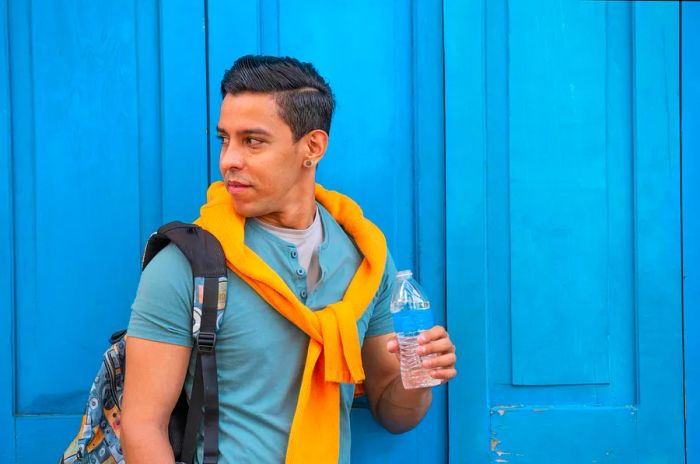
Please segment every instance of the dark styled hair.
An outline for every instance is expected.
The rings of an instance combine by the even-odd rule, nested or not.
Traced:
[[[231,68],[225,72],[221,84],[222,98],[229,94],[234,95],[246,92],[273,94],[278,107],[279,115],[291,129],[295,142],[312,130],[321,129],[329,134],[335,102],[330,86],[319,74],[312,64],[301,62],[294,58],[252,55],[247,55],[236,60]]]

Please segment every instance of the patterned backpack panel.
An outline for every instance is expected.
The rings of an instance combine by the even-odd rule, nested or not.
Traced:
[[[112,336],[113,345],[104,353],[102,364],[91,387],[87,404],[78,434],[65,451],[59,464],[121,464],[125,462],[123,457],[119,439],[121,416],[121,403],[123,391],[125,356],[126,331],[121,331]]]

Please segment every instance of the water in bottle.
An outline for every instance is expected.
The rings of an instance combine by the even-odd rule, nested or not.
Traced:
[[[430,304],[418,282],[412,278],[412,272],[408,270],[398,272],[395,286],[393,290],[391,302],[391,310],[393,321],[399,344],[401,375],[404,388],[409,389],[434,386],[440,384],[440,380],[429,376],[430,369],[422,368],[422,360],[436,356],[432,354],[421,357],[416,351],[419,345],[417,339],[421,332],[433,327],[433,318]]]

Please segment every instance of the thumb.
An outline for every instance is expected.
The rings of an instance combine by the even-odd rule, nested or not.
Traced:
[[[387,351],[390,353],[396,353],[399,351],[399,347],[397,339],[394,337],[387,342]]]

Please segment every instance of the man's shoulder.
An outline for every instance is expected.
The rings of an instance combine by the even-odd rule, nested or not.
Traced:
[[[144,269],[144,274],[148,273],[151,274],[164,274],[177,273],[185,271],[189,272],[191,277],[191,266],[187,258],[177,245],[170,243],[157,253]]]
[[[191,346],[192,291],[193,284],[191,267],[187,259],[177,246],[173,244],[169,244],[164,248],[151,260],[142,273],[136,295],[132,304],[132,312],[128,329],[129,335],[141,338],[186,346]]]
[[[193,278],[192,269],[188,260],[181,250],[174,244],[170,243],[156,254],[143,271],[140,278],[138,294],[149,294],[153,296],[170,294],[174,292],[180,296],[188,298],[191,294]]]

